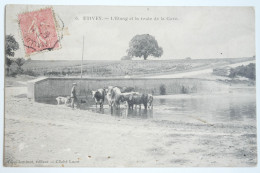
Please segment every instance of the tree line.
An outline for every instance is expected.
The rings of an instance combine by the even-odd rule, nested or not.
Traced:
[[[17,58],[13,58],[15,55],[15,51],[19,49],[19,45],[17,41],[15,39],[13,35],[7,35],[5,39],[5,57],[6,71],[6,75],[8,76],[12,75],[19,74],[23,73],[23,71],[22,67],[26,61],[25,59],[21,57]],[[14,64],[14,62],[17,67],[14,71],[11,71],[11,65]]]

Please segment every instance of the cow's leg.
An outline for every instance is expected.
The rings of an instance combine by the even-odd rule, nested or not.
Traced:
[[[63,104],[67,105],[68,99],[65,99],[65,103]]]
[[[120,104],[117,100],[115,103],[115,107],[117,110],[120,109]]]
[[[111,104],[110,108],[111,110],[111,114],[113,114],[114,101],[111,100]]]
[[[127,102],[128,108],[129,109],[131,109],[131,104]]]
[[[100,109],[104,108],[103,107],[103,101],[101,101],[100,104]]]
[[[113,114],[113,108],[112,103],[110,107],[111,111],[111,114]]]
[[[147,103],[144,103],[144,107],[146,111],[147,108]],[[141,106],[141,105],[140,104],[140,106]]]
[[[125,109],[125,113],[124,117],[127,118],[129,111],[128,113],[129,109]]]
[[[134,107],[133,109],[134,105],[132,102],[130,107],[133,111]]]

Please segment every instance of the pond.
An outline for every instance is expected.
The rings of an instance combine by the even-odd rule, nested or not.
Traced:
[[[236,88],[229,91],[229,93],[210,94],[206,94],[202,95],[196,94],[190,95],[186,94],[176,95],[154,96],[153,108],[145,110],[143,106],[140,110],[138,106],[132,110],[128,110],[127,106],[124,102],[120,105],[120,109],[112,111],[105,101],[104,109],[100,109],[98,104],[97,109],[93,99],[89,97],[85,103],[80,103],[80,109],[86,110],[112,116],[115,116],[125,118],[132,118],[145,119],[150,118],[162,120],[192,122],[197,121],[210,124],[212,122],[226,123],[235,122],[250,124],[256,124],[256,93],[254,88]],[[45,102],[46,103],[57,104],[55,98],[51,101]]]

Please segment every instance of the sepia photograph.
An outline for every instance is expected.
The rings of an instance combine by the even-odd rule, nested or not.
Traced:
[[[23,5],[10,4],[5,6],[4,103],[4,124],[3,167],[109,167],[113,168],[168,167],[257,167],[257,161],[256,75],[255,14],[255,8],[250,6],[109,6]]]

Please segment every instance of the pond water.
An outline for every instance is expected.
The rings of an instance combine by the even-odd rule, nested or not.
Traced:
[[[237,122],[249,124],[256,124],[256,94],[254,88],[243,89],[237,88],[238,89],[233,89],[228,93],[217,94],[211,95],[210,94],[204,95],[186,95],[184,94],[180,95],[154,96],[153,108],[145,110],[143,106],[140,110],[138,105],[134,110],[128,110],[126,104],[122,103],[120,109],[111,111],[111,110],[105,101],[104,109],[100,109],[98,104],[97,108],[92,98],[88,98],[86,103],[80,103],[80,109],[86,110],[112,116],[115,116],[125,118],[132,118],[145,119],[150,118],[162,120],[191,122],[198,121],[205,123],[214,123],[218,122],[223,123]],[[57,104],[54,99],[54,101],[47,103]]]

